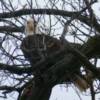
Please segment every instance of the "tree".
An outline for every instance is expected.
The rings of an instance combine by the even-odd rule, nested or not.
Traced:
[[[94,11],[93,6],[99,1],[95,0],[60,0],[62,1],[56,0],[52,0],[44,1],[46,0],[41,0],[41,3],[35,0],[28,0],[24,1],[16,0],[0,0],[1,9],[0,18],[0,34],[1,32],[0,39],[0,53],[1,57],[0,61],[0,80],[1,84],[0,89],[5,98],[7,94],[15,91],[19,93],[18,100],[34,100],[47,100],[49,99],[52,87],[58,84],[70,84],[74,83],[80,90],[84,91],[88,88],[90,88],[91,96],[91,100],[95,100],[95,97],[100,91],[99,81],[100,77],[100,69],[98,65],[100,54],[100,42],[99,44],[100,38],[100,19]],[[25,37],[25,33],[24,31],[25,27],[25,23],[29,16],[34,19],[38,22],[39,27],[39,31],[43,35],[36,35]],[[34,42],[35,38],[38,42]],[[86,83],[84,86],[84,82]],[[39,47],[39,49],[36,48]]]

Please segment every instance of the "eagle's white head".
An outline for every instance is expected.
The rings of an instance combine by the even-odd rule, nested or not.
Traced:
[[[33,35],[33,34],[37,34],[36,29],[37,31],[36,27],[37,29],[37,22],[31,18],[30,19],[26,21],[25,30],[26,36]]]

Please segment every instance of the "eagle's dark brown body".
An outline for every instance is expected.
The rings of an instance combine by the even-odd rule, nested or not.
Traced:
[[[51,55],[52,55],[56,52],[60,50],[62,48],[62,44],[61,43],[58,39],[50,37],[51,36],[45,35],[41,35],[37,34],[35,35],[29,36],[23,39],[25,40],[22,41],[21,48],[24,54],[25,58],[27,58],[30,62],[35,64],[37,62],[41,59],[42,59],[43,55],[45,57]]]

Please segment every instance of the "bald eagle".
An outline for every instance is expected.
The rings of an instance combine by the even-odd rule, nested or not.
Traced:
[[[25,29],[26,37],[23,41],[21,46],[26,58],[28,58],[28,59],[31,63],[33,65],[37,62],[42,58],[44,58],[44,55],[50,55],[56,52],[56,51],[61,49],[62,47],[62,43],[57,39],[42,33],[38,31],[38,27],[39,27],[37,23],[34,19],[30,18],[32,19],[27,20],[26,22]],[[85,79],[84,79],[81,77],[76,75],[76,79],[74,80],[73,81],[75,85],[79,90],[83,92],[84,90],[85,92],[87,88],[88,89],[90,86],[89,82],[92,80],[92,75],[88,74],[90,75],[85,76]],[[35,51],[36,47],[38,50],[39,51]],[[44,54],[45,52],[43,51],[46,51],[46,54]],[[35,36],[32,36],[33,35]],[[28,36],[30,37],[27,37]]]

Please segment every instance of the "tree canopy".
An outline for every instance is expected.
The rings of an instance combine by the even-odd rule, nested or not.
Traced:
[[[50,94],[51,94],[51,90],[55,85],[60,84],[65,84],[69,86],[73,83],[78,89],[79,87],[80,92],[89,92],[91,95],[91,100],[96,100],[96,95],[98,95],[100,91],[100,81],[99,83],[100,75],[100,65],[99,67],[100,61],[100,31],[100,15],[98,10],[96,13],[95,6],[99,4],[99,0],[42,0],[0,0],[0,57],[0,88],[1,92],[0,93],[0,97],[9,99],[7,96],[8,94],[16,92],[18,93],[18,97],[15,98],[18,100],[34,100],[49,100]],[[42,34],[37,34],[30,36],[25,36],[25,22],[30,18],[36,20],[38,25],[38,31]],[[86,90],[90,89],[90,91]]]

